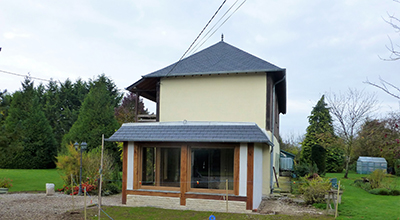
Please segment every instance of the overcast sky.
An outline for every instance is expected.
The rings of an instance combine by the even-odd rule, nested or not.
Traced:
[[[74,81],[79,77],[85,80],[104,73],[113,80],[122,91],[132,83],[138,80],[144,75],[164,67],[178,60],[186,50],[223,1],[211,0],[194,1],[174,0],[163,0],[141,1],[137,0],[105,1],[52,1],[0,0],[0,70],[21,74],[29,74],[34,77],[64,81],[68,78]],[[387,13],[400,15],[400,4],[390,0],[336,0],[332,1],[310,0],[247,0],[237,12],[203,44],[202,49],[217,43],[222,33],[226,42],[278,66],[287,70],[287,114],[281,117],[281,133],[283,137],[305,134],[311,109],[325,92],[345,92],[349,87],[376,93],[381,105],[380,114],[399,110],[399,104],[396,99],[373,87],[362,83],[367,79],[374,82],[379,82],[379,76],[400,86],[400,61],[394,62],[383,61],[379,57],[386,58],[391,55],[385,47],[389,42],[388,35],[395,42],[400,43],[400,36],[382,19],[388,17]],[[0,72],[0,90],[6,89],[11,92],[20,89],[23,77],[15,76]],[[234,4],[236,0],[227,0],[220,12],[210,27]],[[150,110],[154,112],[154,106],[147,104]],[[234,9],[244,0],[239,0]],[[36,85],[41,81],[35,80]]]

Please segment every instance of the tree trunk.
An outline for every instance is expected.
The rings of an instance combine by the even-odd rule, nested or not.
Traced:
[[[349,166],[350,158],[351,157],[347,156],[346,161],[346,165],[345,169],[346,171],[344,177],[345,178],[347,179],[348,178],[348,174],[349,168],[348,170]]]

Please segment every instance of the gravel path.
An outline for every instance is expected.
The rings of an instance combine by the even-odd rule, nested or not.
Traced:
[[[84,207],[84,196],[74,196],[74,197],[56,192],[53,196],[46,196],[45,193],[22,193],[0,194],[0,220],[17,219],[44,219],[48,220],[59,219],[81,219],[77,216],[66,213],[69,211],[76,210],[82,210]],[[261,214],[285,214],[294,216],[307,214],[316,215],[324,214],[319,210],[314,209],[316,208],[297,204],[290,199],[284,198],[278,198],[280,199],[263,200],[263,201],[258,212]],[[125,206],[121,204],[121,194],[110,196],[102,197],[102,205],[111,206]],[[99,197],[96,196],[92,197],[87,197],[87,204],[90,205],[97,203]]]
[[[17,219],[50,219],[48,220],[57,219],[61,219],[64,217],[61,215],[70,210],[73,210],[73,204],[75,204],[75,209],[83,209],[84,205],[84,196],[71,196],[57,193],[52,196],[48,196],[44,193],[13,193],[11,194],[0,194],[0,220]],[[102,205],[117,206],[122,206],[121,201],[121,194],[117,195],[102,197]],[[87,197],[87,203],[89,206],[92,201],[92,204],[97,203],[98,198],[97,196],[92,198]]]

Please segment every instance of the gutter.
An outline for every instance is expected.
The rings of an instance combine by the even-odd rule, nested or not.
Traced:
[[[274,138],[275,112],[275,89],[276,85],[280,83],[285,80],[286,76],[285,74],[283,77],[283,78],[278,81],[274,83],[273,87],[272,108],[272,115],[271,138],[271,143],[272,141],[270,156],[270,184],[271,194],[273,193],[274,185],[274,174],[273,167],[274,149]]]

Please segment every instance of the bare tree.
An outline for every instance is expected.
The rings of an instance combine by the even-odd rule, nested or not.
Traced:
[[[388,94],[400,100],[400,93],[400,88],[399,88],[391,83],[381,78],[379,78],[380,80],[380,84],[378,84],[371,82],[367,79],[364,83],[371,85],[378,88],[382,90]],[[395,94],[398,93],[399,93],[399,94]]]
[[[326,96],[328,104],[331,113],[334,117],[334,126],[336,131],[341,138],[343,138],[345,145],[345,166],[346,172],[344,178],[348,178],[349,163],[353,148],[353,144],[356,136],[361,125],[364,121],[370,114],[376,110],[377,104],[377,100],[375,94],[370,94],[354,89],[349,88],[347,92],[338,94],[330,93]]]
[[[400,60],[400,47],[398,44],[394,44],[389,36],[388,36],[390,43],[389,45],[386,45],[386,47],[391,53],[391,55],[387,58],[386,58],[382,60],[393,61]],[[385,22],[391,26],[392,26],[395,31],[395,32],[400,33],[400,19],[398,18],[393,14],[391,14],[387,13],[388,17],[388,19],[384,19]],[[392,0],[395,2],[400,3],[400,1],[398,0]]]
[[[400,88],[396,86],[391,83],[386,81],[381,78],[379,78],[380,80],[380,84],[370,82],[367,78],[367,80],[363,82],[370,85],[371,85],[380,89],[392,96],[400,100],[400,95],[396,94],[396,93],[400,93]],[[389,36],[388,36],[390,43],[390,45],[386,45],[386,48],[390,51],[391,55],[387,58],[383,58],[379,57],[383,60],[388,61],[395,61],[400,60],[400,45],[396,44],[395,45]],[[400,33],[400,19],[398,18],[393,14],[386,13],[388,14],[388,19],[383,18],[384,21],[391,26],[392,26],[395,31],[395,32]],[[392,0],[395,2],[400,3],[400,0]],[[394,92],[391,91],[396,91]]]

